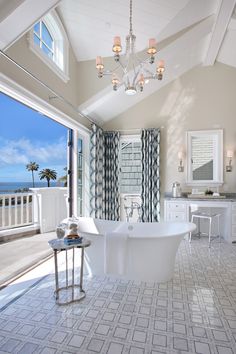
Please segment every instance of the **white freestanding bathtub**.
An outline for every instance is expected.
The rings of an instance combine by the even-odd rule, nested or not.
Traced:
[[[106,257],[105,250],[105,239],[109,233],[127,234],[127,246],[126,253],[125,271],[123,275],[115,274],[111,275],[130,280],[164,282],[169,281],[173,276],[176,254],[180,243],[184,236],[196,229],[195,224],[186,222],[177,223],[173,222],[147,223],[132,223],[116,221],[111,221],[81,217],[79,220],[79,232],[92,242],[91,246],[85,249],[85,273],[92,275],[105,275],[105,261]]]

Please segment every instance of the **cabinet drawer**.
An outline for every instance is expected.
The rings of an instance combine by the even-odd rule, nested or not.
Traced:
[[[167,210],[170,211],[185,211],[186,207],[186,204],[184,203],[172,202],[168,202],[167,205]]]
[[[184,212],[168,212],[167,215],[167,221],[186,221],[186,213]]]

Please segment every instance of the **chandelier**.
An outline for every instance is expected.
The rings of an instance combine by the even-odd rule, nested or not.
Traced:
[[[146,84],[152,79],[162,80],[164,71],[165,69],[163,60],[159,60],[154,73],[151,67],[155,61],[155,55],[157,52],[157,44],[154,38],[149,38],[149,45],[147,51],[148,57],[143,60],[139,58],[135,48],[136,37],[133,33],[132,22],[132,0],[130,0],[130,11],[129,24],[130,26],[129,33],[126,37],[126,44],[125,53],[121,55],[122,50],[121,39],[119,36],[114,37],[114,41],[112,49],[114,53],[114,60],[117,65],[113,70],[104,70],[103,60],[101,56],[97,56],[96,61],[96,67],[98,74],[98,78],[101,78],[106,75],[111,75],[111,82],[114,91],[117,91],[120,86],[124,86],[127,95],[135,95],[138,91],[142,92],[145,84]]]

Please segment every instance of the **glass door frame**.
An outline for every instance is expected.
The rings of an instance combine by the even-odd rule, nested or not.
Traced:
[[[85,150],[84,167],[84,193],[83,197],[84,199],[83,216],[89,216],[90,205],[89,190],[89,152],[90,136],[91,130],[54,106],[44,100],[6,76],[0,72],[0,92],[5,94],[46,116],[63,125],[73,132],[73,140],[70,166],[67,159],[68,170],[70,167],[71,181],[71,196],[68,192],[68,198],[70,198],[71,210],[68,204],[67,216],[69,213],[76,214],[77,212],[77,137],[81,136],[84,141]]]
[[[73,215],[79,216],[78,193],[78,139],[81,139],[83,143],[83,151],[82,172],[83,170],[82,179],[82,187],[83,185],[82,194],[82,202],[83,200],[82,209],[82,216],[89,216],[90,210],[90,189],[89,160],[90,135],[91,134],[83,132],[79,129],[74,129],[73,134],[72,145],[69,150],[69,155],[71,155],[71,160],[69,157],[68,162],[71,161],[71,166],[68,166],[68,169],[71,170],[71,177],[68,174],[68,183],[71,178],[71,208]]]

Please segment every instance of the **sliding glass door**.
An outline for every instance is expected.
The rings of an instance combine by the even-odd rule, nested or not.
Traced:
[[[82,133],[78,130],[72,130],[71,137],[68,143],[69,148],[68,169],[69,186],[72,186],[69,188],[70,198],[69,196],[70,206],[70,215],[81,216],[89,216],[89,133]]]

